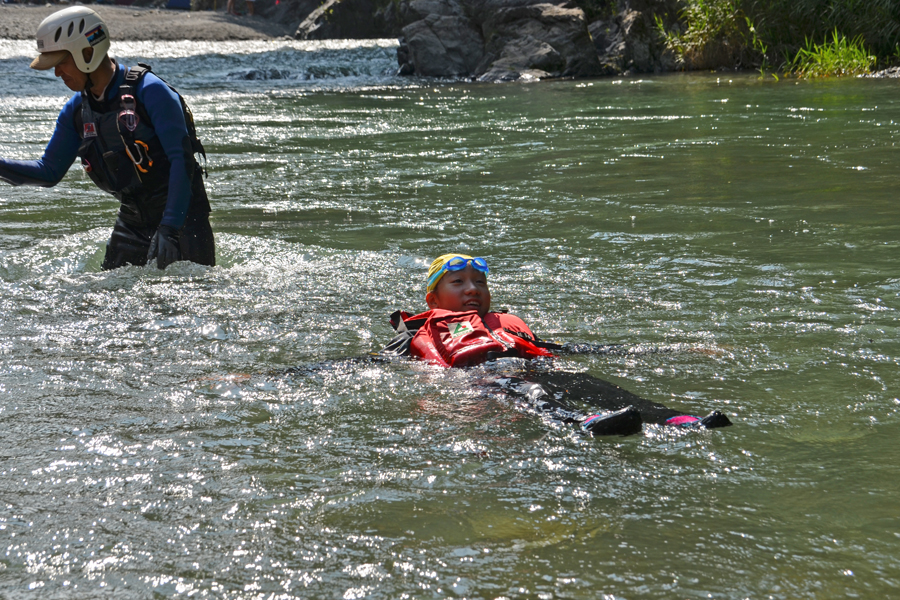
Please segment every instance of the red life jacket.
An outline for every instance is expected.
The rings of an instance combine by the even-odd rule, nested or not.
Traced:
[[[456,312],[439,309],[433,309],[415,316],[402,315],[404,323],[425,320],[418,328],[410,343],[409,354],[444,367],[462,367],[475,365],[499,356],[515,356],[523,358],[548,357],[553,356],[550,352],[534,344],[535,336],[525,323],[516,316],[503,313],[489,313],[482,319],[476,311]]]

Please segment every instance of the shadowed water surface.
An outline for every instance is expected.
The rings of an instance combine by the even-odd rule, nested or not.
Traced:
[[[206,145],[218,265],[98,271],[116,207],[75,166],[56,188],[0,188],[0,597],[446,598],[799,598],[890,597],[900,589],[898,494],[898,338],[900,218],[896,148],[900,131],[896,82],[889,81],[760,82],[755,75],[700,75],[489,85],[396,78],[395,48],[390,42],[114,44],[126,63],[144,60],[186,94]],[[489,258],[494,305],[521,315],[545,339],[674,348],[671,352],[572,357],[556,361],[556,368],[590,373],[677,409],[700,414],[722,409],[736,425],[713,433],[654,429],[629,438],[588,439],[519,411],[506,399],[486,390],[482,380],[515,364],[449,372],[412,363],[348,360],[378,349],[392,336],[386,316],[395,309],[419,310],[428,262],[437,254],[456,250]],[[0,41],[0,156],[39,157],[67,94],[52,75],[28,70],[31,43]]]

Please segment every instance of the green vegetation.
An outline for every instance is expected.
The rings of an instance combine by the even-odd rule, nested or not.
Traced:
[[[825,77],[833,75],[856,75],[870,72],[876,58],[865,51],[860,35],[850,41],[835,29],[831,42],[816,44],[808,40],[805,46],[798,51],[791,65],[791,71],[801,77]]]
[[[867,72],[876,66],[883,68],[900,62],[900,0],[680,0],[681,7],[676,23],[667,27],[662,16],[657,16],[657,23],[667,47],[674,53],[679,64],[686,69],[699,69],[723,67],[755,67],[763,71],[778,70],[806,77],[850,75]]]
[[[750,38],[750,26],[739,5],[739,0],[695,0],[687,3],[680,13],[680,25],[668,32],[662,16],[655,16],[657,27],[664,38],[668,49],[673,52],[680,67],[689,70],[715,68],[724,64],[742,66],[745,61],[752,60],[752,46],[747,43]]]

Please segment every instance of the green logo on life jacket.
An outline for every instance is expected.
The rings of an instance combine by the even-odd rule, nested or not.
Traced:
[[[454,339],[460,336],[464,335],[473,331],[473,326],[467,321],[456,323],[449,325],[449,329],[451,338]]]

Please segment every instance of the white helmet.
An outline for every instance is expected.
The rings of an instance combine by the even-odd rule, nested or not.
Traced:
[[[83,6],[73,6],[54,13],[43,20],[39,26],[36,34],[38,50],[41,54],[30,63],[32,68],[42,70],[53,68],[68,57],[66,53],[71,54],[78,69],[84,73],[90,73],[96,70],[106,56],[110,47],[110,41],[106,25],[96,12]],[[87,48],[94,48],[89,62],[86,62],[82,51]]]

